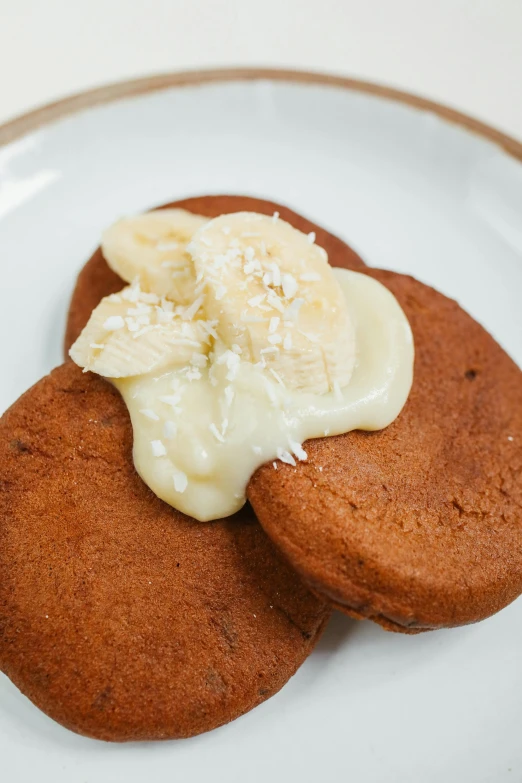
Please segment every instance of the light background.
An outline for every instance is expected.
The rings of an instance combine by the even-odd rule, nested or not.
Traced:
[[[374,81],[414,92],[464,111],[518,138],[522,138],[522,0],[323,0],[87,0],[0,0],[0,122],[62,96],[113,81],[167,71],[215,66],[252,65],[322,70]]]
[[[320,647],[282,693],[232,725],[179,746],[127,747],[96,745],[52,725],[3,679],[1,687],[0,778],[7,783],[50,780],[71,783],[146,780],[177,780],[212,780],[277,780],[287,764],[286,780],[334,780],[382,780],[419,783],[426,780],[492,783],[522,780],[520,745],[520,603],[484,623],[445,634],[425,634],[411,639],[383,633],[371,623],[352,625],[350,644],[345,645],[346,623],[334,621]],[[235,65],[277,66],[324,70],[388,84],[448,104],[522,139],[522,0],[187,0],[0,0],[0,122],[48,101],[107,82],[165,71]],[[383,169],[382,187],[363,189],[339,170],[332,150],[331,176],[353,193],[351,203],[371,220],[376,201],[386,201],[379,225],[398,238],[396,255],[403,260],[402,243],[417,260],[414,237],[425,243],[427,263],[442,255],[437,247],[456,245],[445,266],[431,263],[432,272],[463,293],[474,312],[472,297],[484,296],[483,312],[499,335],[521,336],[509,321],[519,319],[520,262],[507,241],[501,254],[489,251],[503,229],[515,226],[508,238],[518,249],[519,168],[495,168],[496,158],[477,169],[474,209],[493,219],[487,242],[475,223],[457,219],[451,210],[453,187],[442,191],[442,204],[430,211],[430,194],[439,192],[437,175],[424,177],[428,194],[416,204],[385,200],[390,181],[408,199],[414,196]],[[60,332],[59,306],[64,312],[70,289],[71,258],[79,267],[104,219],[108,204],[120,210],[120,197],[132,196],[123,180],[120,192],[98,186],[117,169],[132,180],[154,155],[165,192],[172,186],[160,148],[129,156],[135,167],[126,171],[121,161],[127,152],[109,143],[106,162],[76,158],[59,137],[56,152],[77,175],[75,190],[66,178],[33,202],[1,237],[13,272],[8,279],[24,291],[27,308],[25,257],[33,261],[33,279],[47,287],[31,286],[30,294],[46,314],[36,339],[59,347],[48,326]],[[6,341],[6,362],[17,371],[9,374],[8,402],[30,383],[21,373],[41,374],[35,365],[24,361],[18,342]],[[18,298],[3,287],[4,304],[15,306],[18,335],[28,354],[46,363],[50,354],[36,349],[32,320],[19,318]],[[398,135],[415,159],[417,136]],[[415,215],[414,231],[395,217],[396,211]],[[455,231],[456,243],[439,230],[431,242],[432,227],[441,221],[447,231]],[[72,221],[61,221],[60,200],[64,210],[73,202]],[[334,194],[323,206],[326,215],[341,202]],[[383,233],[365,232],[384,252]],[[468,287],[469,269],[478,270],[480,284]],[[33,210],[37,231],[22,230]],[[423,172],[413,166],[402,173],[423,180]],[[440,172],[441,178],[458,176],[456,166]],[[468,265],[451,261],[462,256],[468,246]],[[367,157],[381,171],[373,146]],[[8,306],[1,310],[7,323],[14,323]],[[317,725],[327,740],[326,750],[318,740]],[[314,148],[329,156],[328,144],[316,144]],[[144,111],[140,121],[150,122],[150,111]],[[359,229],[369,224],[358,219],[352,222]],[[259,168],[259,179],[273,175]],[[266,738],[260,754],[256,739]],[[111,140],[99,133],[102,146]],[[162,198],[151,192],[150,203]]]

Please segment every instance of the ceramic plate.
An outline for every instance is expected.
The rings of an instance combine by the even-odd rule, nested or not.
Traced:
[[[101,90],[38,112],[0,129],[0,327],[3,337],[0,409],[5,410],[25,389],[60,362],[65,315],[75,276],[98,242],[102,228],[121,215],[189,195],[222,192],[250,194],[283,202],[346,239],[370,265],[410,273],[453,297],[486,326],[515,359],[522,365],[522,146],[444,108],[368,85],[324,77],[262,72],[161,77]],[[156,744],[109,745],[76,736],[45,717],[4,677],[0,677],[0,752],[2,779],[9,783],[99,783],[222,779],[232,783],[267,781],[338,781],[404,783],[515,781],[522,780],[522,599],[489,620],[474,626],[409,637],[387,633],[369,622],[360,623],[336,614],[311,657],[280,693],[244,717],[211,733],[189,740]]]

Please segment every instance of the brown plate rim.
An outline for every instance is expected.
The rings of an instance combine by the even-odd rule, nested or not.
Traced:
[[[263,68],[229,68],[225,69],[196,70],[166,73],[118,82],[81,92],[43,106],[13,119],[0,126],[0,147],[59,119],[93,107],[173,87],[188,87],[221,82],[262,80],[331,86],[372,95],[404,104],[417,109],[435,114],[447,121],[460,126],[496,144],[518,161],[522,161],[522,143],[495,128],[459,111],[414,94],[371,82],[320,72]]]

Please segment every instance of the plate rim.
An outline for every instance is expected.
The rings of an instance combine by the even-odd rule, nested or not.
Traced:
[[[94,107],[162,90],[236,81],[254,81],[263,80],[296,84],[320,85],[334,87],[375,96],[407,105],[417,110],[430,112],[450,123],[455,124],[494,143],[518,161],[522,162],[522,142],[471,116],[438,102],[414,94],[377,83],[318,71],[256,67],[233,67],[175,71],[115,82],[79,92],[43,105],[8,121],[0,126],[0,148],[26,135],[63,118]]]
[[[253,82],[263,78],[275,84],[329,86],[349,90],[351,94],[371,95],[401,105],[409,106],[417,112],[428,111],[442,120],[493,143],[517,162],[522,163],[522,144],[497,130],[458,111],[415,95],[368,82],[320,73],[300,71],[261,69],[226,69],[176,72],[155,76],[117,82],[93,89],[79,92],[66,98],[49,103],[0,125],[0,149],[31,133],[43,130],[64,118],[124,99],[131,99],[169,89],[194,88],[200,85],[225,84],[234,81]],[[29,728],[25,733],[29,737],[13,745],[15,752],[28,751],[32,735],[37,734],[34,753],[34,766],[30,763],[28,773],[36,771],[39,759],[43,773],[53,775],[52,756],[49,752],[54,744],[59,758],[68,739],[49,741],[47,732]],[[85,779],[91,780],[97,777],[103,782],[110,779],[112,767],[107,765],[98,746],[93,753],[94,761],[86,756],[83,746],[78,755],[85,765]],[[153,778],[163,775],[175,757],[173,753],[162,758],[160,753],[147,756]],[[182,769],[189,769],[193,755],[200,753],[211,766],[213,749],[204,745],[199,751],[190,749],[186,761],[182,761]],[[504,767],[516,767],[517,759],[507,743],[503,752],[498,753],[496,761],[505,761]],[[119,755],[118,767],[124,774],[132,771],[132,754]],[[74,774],[73,751],[66,751],[64,762],[67,766],[67,772],[60,772],[63,776]],[[233,739],[224,741],[225,748],[244,739],[243,729],[237,725]],[[231,776],[234,780],[241,775],[242,763],[231,769]],[[135,761],[137,766],[143,765],[144,748],[140,748]],[[337,720],[342,716],[334,705],[332,714]],[[384,759],[375,767],[378,771],[387,767]],[[360,658],[364,657],[364,648],[356,646]],[[357,776],[359,754],[355,755],[355,772]],[[408,768],[401,767],[398,774],[407,774]],[[407,667],[408,655],[400,659]],[[19,764],[19,771],[22,776],[26,770]],[[335,651],[328,656],[334,664]],[[464,757],[456,757],[456,767]],[[47,765],[42,764],[45,755],[48,759]],[[296,715],[300,708],[298,702],[295,707]],[[6,758],[8,766],[11,759],[9,754]],[[380,659],[383,653],[379,648],[378,653]]]

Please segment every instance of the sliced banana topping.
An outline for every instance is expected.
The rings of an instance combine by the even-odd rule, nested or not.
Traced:
[[[199,228],[207,223],[209,219],[180,209],[162,209],[119,220],[104,232],[102,238],[102,252],[109,266],[129,284],[137,279],[143,289],[182,304],[190,304],[195,298],[195,274],[192,260],[186,251],[187,244],[191,241],[193,235]]]
[[[410,391],[413,367],[413,343],[408,321],[391,292],[367,275],[330,268],[325,251],[316,245],[314,234],[306,236],[278,218],[248,213],[229,214],[209,221],[180,210],[164,210],[119,222],[105,233],[103,251],[112,268],[134,284],[101,301],[69,354],[79,366],[111,379],[122,395],[130,413],[134,436],[133,462],[139,474],[156,495],[179,510],[202,521],[227,517],[244,505],[247,482],[261,464],[278,460],[293,466],[307,459],[306,440],[361,429],[381,429],[396,419]]]
[[[197,232],[188,248],[193,257],[198,277],[205,285],[205,307],[209,317],[218,321],[217,332],[227,347],[240,346],[243,359],[266,366],[288,389],[305,390],[320,394],[349,384],[355,362],[354,332],[342,291],[329,266],[325,251],[314,243],[314,236],[304,234],[278,218],[245,212],[221,216],[209,222]]]
[[[142,292],[137,282],[119,292],[103,299],[93,312],[89,321],[70,351],[71,358],[86,371],[92,371],[102,376],[115,379],[142,375],[168,367],[189,365],[189,369],[206,364],[209,347],[209,324],[186,317],[189,308],[174,307],[173,303],[154,294]]]

